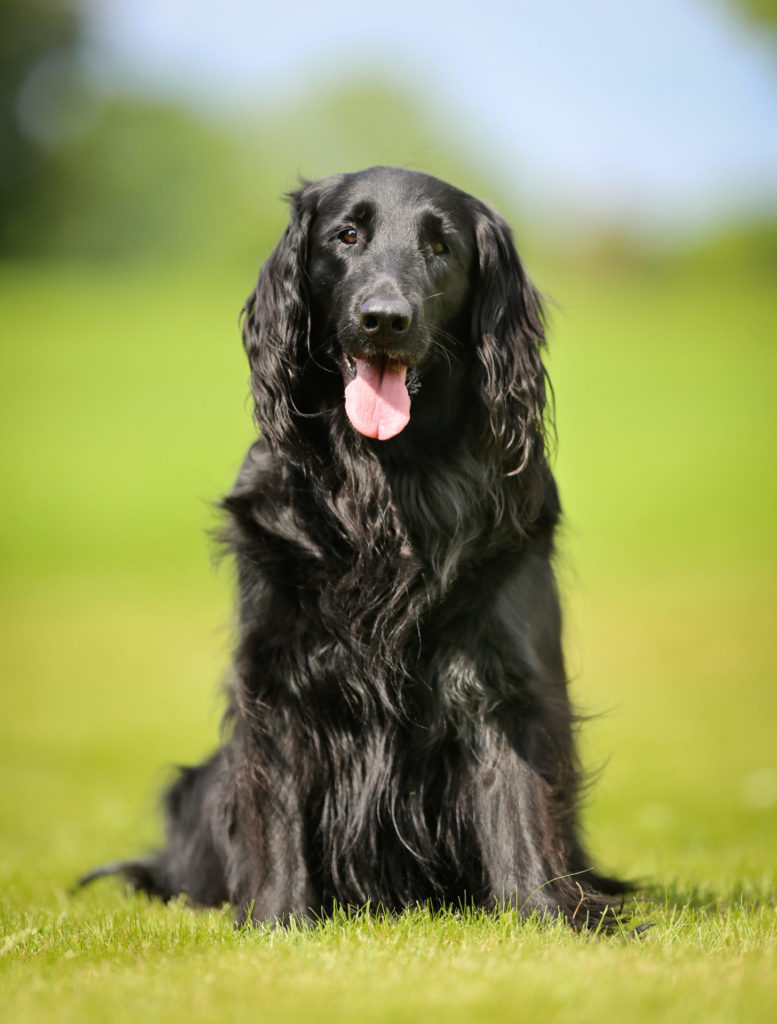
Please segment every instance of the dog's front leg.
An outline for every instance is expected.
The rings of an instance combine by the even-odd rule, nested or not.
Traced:
[[[591,871],[577,839],[574,807],[562,799],[563,789],[550,783],[538,769],[536,747],[548,741],[537,725],[530,722],[524,727],[522,740],[515,741],[496,729],[487,734],[486,753],[473,772],[473,798],[474,824],[481,853],[486,893],[485,903],[494,906],[512,906],[524,917],[536,912],[542,915],[563,916],[575,927],[597,926],[600,920],[614,921],[613,907],[618,901],[601,895],[601,878]]]
[[[227,872],[230,900],[237,908],[238,921],[289,923],[293,920],[311,920],[321,909],[321,899],[313,882],[306,852],[305,824],[292,772],[284,770],[263,778],[260,784],[254,775],[248,783],[238,777],[235,809],[229,831],[227,862]]]
[[[549,786],[503,735],[495,732],[488,737],[488,753],[475,770],[473,806],[486,887],[486,901],[500,906],[514,906],[521,914],[528,915],[535,910],[554,913],[560,909],[555,890],[554,877],[563,870],[564,855],[560,845],[558,825],[551,804]]]

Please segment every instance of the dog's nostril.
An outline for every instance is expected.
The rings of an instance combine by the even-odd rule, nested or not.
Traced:
[[[361,318],[362,327],[366,330],[372,332],[378,329],[379,325],[379,319],[377,316],[370,314],[364,314]]]
[[[391,328],[393,333],[398,335],[403,333],[408,329],[409,323],[409,318],[404,316],[398,316],[393,319],[391,323]]]

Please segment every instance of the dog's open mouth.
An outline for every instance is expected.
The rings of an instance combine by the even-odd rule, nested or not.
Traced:
[[[385,441],[401,432],[410,420],[410,396],[406,381],[408,367],[404,364],[393,362],[383,357],[365,359],[346,357],[346,377],[351,378],[345,388],[345,410],[352,424],[363,435]]]

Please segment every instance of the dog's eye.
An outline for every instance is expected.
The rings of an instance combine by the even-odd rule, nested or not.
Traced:
[[[339,240],[348,245],[356,244],[358,237],[356,230],[352,228],[347,228],[338,235]]]
[[[442,255],[448,252],[448,247],[441,241],[437,240],[430,243],[430,247],[432,252],[436,255]]]

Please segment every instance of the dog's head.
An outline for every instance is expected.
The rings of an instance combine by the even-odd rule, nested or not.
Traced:
[[[291,196],[291,219],[282,239],[262,269],[257,286],[246,304],[243,337],[251,365],[257,422],[272,445],[297,461],[304,460],[311,421],[330,409],[343,407],[354,432],[385,443],[413,424],[416,445],[444,430],[473,437],[481,426],[508,471],[520,471],[544,445],[545,375],[539,355],[544,338],[542,306],[519,261],[508,226],[492,209],[470,195],[426,174],[386,167],[311,182]]]

